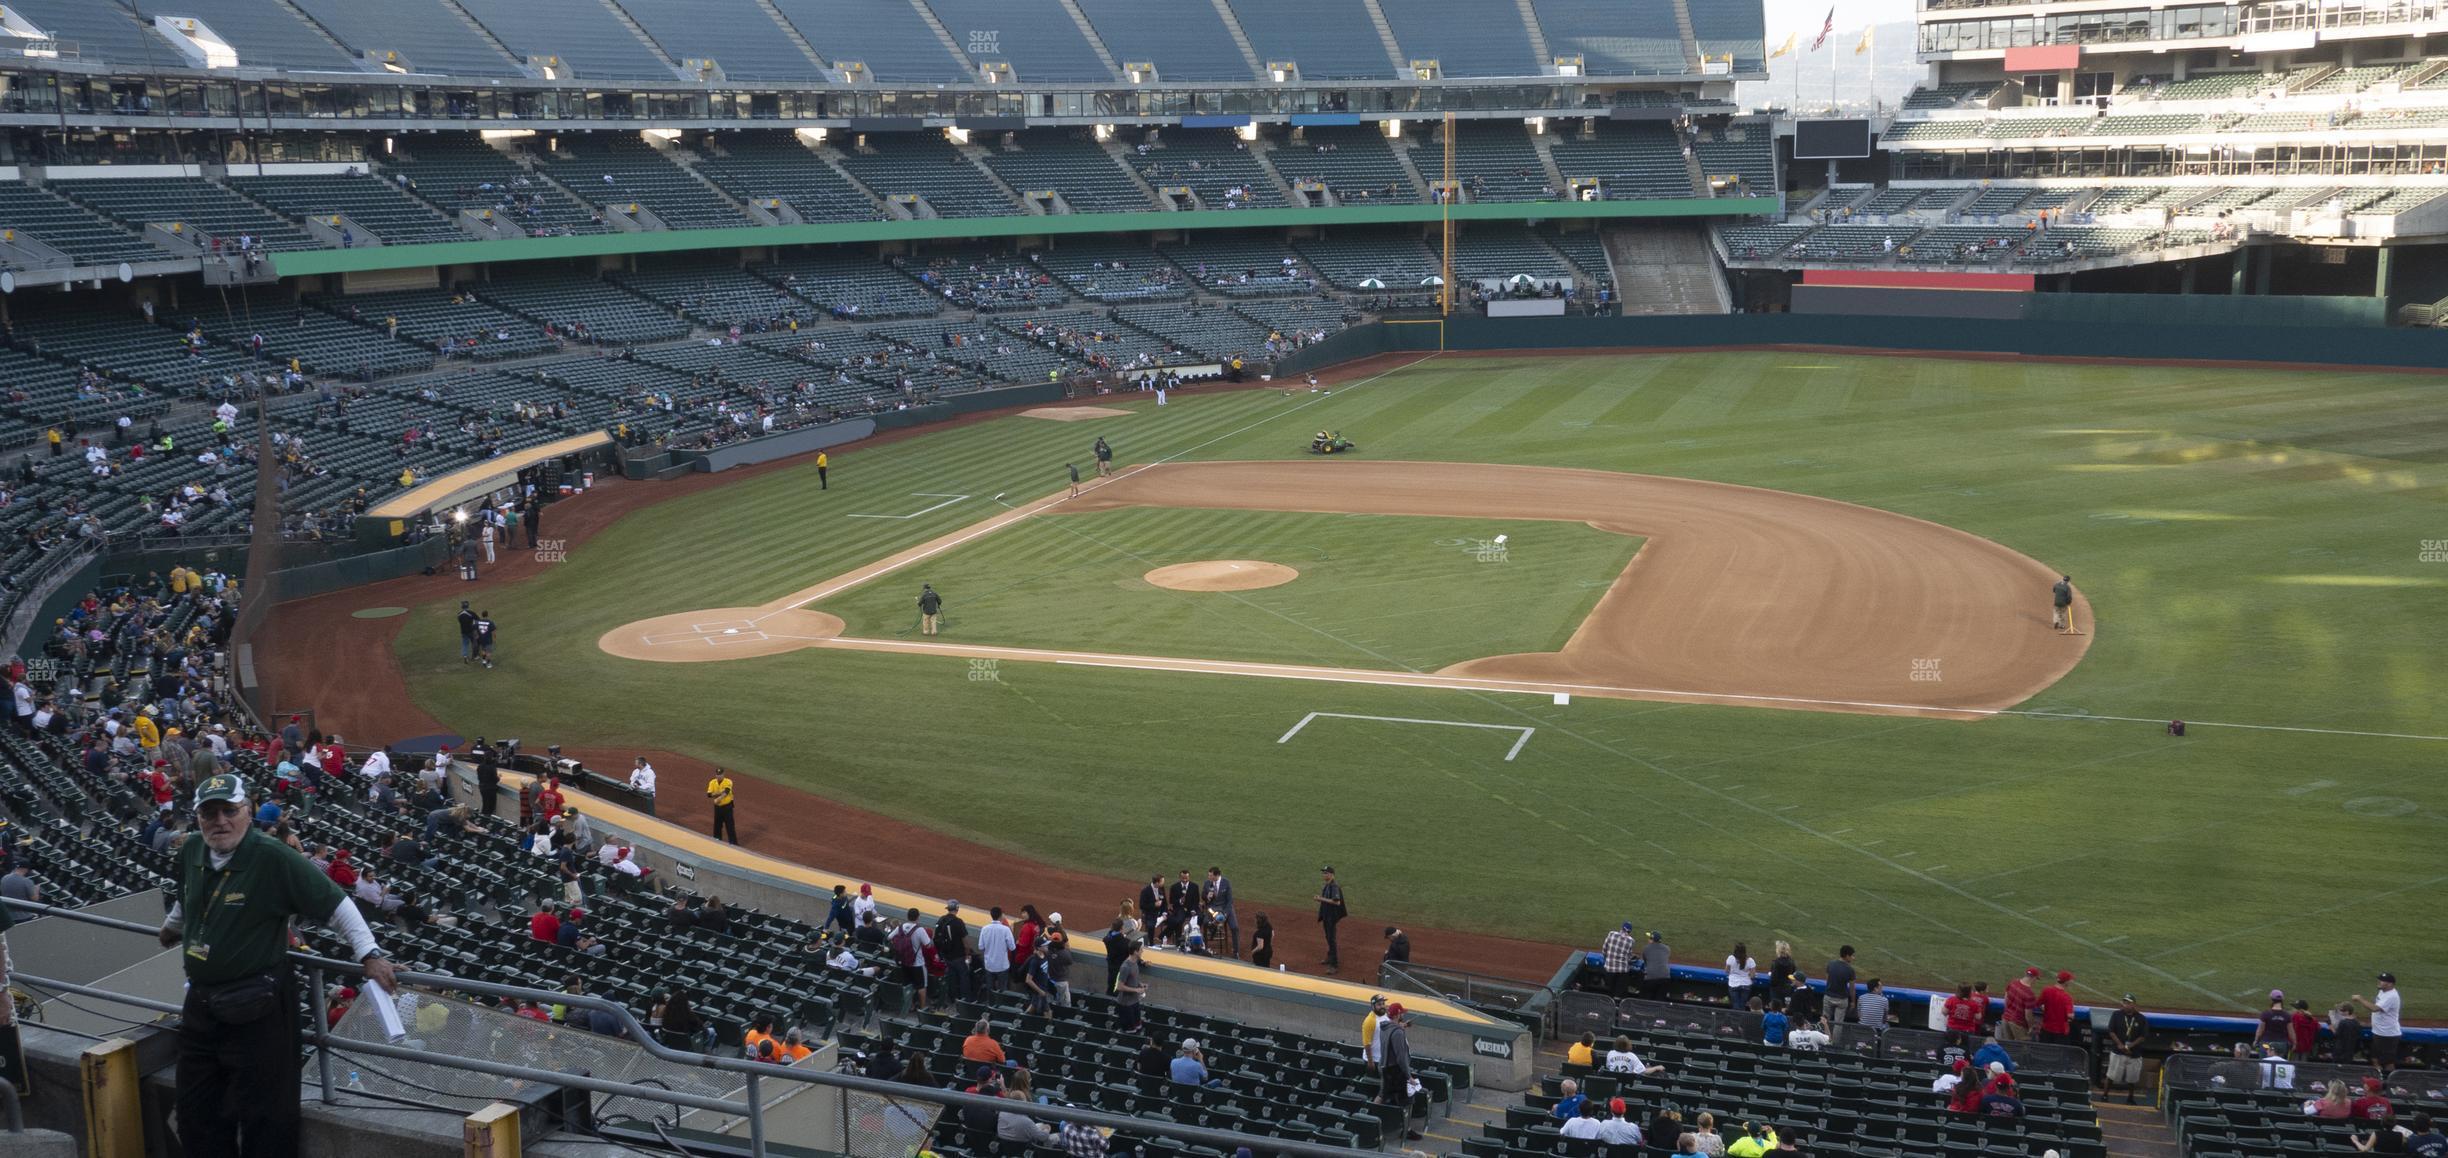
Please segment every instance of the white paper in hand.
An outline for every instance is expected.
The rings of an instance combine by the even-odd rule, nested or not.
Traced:
[[[407,1036],[393,995],[379,984],[369,978],[365,981],[363,993],[370,1002],[382,1024],[387,1041],[398,1042]]]

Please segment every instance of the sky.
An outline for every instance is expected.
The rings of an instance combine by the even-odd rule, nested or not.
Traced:
[[[1814,37],[1827,19],[1830,8],[1834,8],[1836,33],[1838,37],[1850,30],[1855,40],[1864,26],[1911,20],[1915,11],[1914,0],[1843,0],[1833,3],[1829,0],[1763,0],[1767,46],[1772,50],[1783,42],[1788,34],[1800,33],[1804,46]]]

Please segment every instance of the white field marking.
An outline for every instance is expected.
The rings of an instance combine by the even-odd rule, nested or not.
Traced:
[[[1245,425],[1196,445],[1155,460],[1150,465],[1162,465],[1290,414],[1331,399],[1335,394],[1329,393],[1287,409],[1278,411]],[[1338,392],[1348,392],[1398,372],[1417,366],[1440,355],[1440,351],[1430,353],[1420,359],[1390,369],[1340,388]]]
[[[1789,826],[1798,832],[1859,855],[1890,870],[1946,892],[1974,906],[1986,908],[2000,916],[2027,923],[2048,934],[2185,987],[2226,1006],[2242,1008],[2221,994],[2069,931],[1940,879],[1891,857],[1871,851],[1869,844],[1854,844],[1829,836],[1825,831],[1804,820],[1767,810],[1755,803],[1709,787],[1686,775],[1669,769],[1565,726],[1548,721],[1552,730],[1696,790],[1716,796],[1731,805]],[[1921,911],[1915,917],[1968,943],[1994,948],[1987,940]],[[1504,701],[1486,698],[1488,705],[1529,718],[1528,714]],[[1902,911],[1904,907],[1865,887],[1859,891]]]
[[[2336,781],[2324,779],[2286,789],[2286,794],[2290,796],[2300,796],[2325,789],[2338,786]]]
[[[903,520],[913,519],[933,512],[967,499],[972,496],[964,494],[914,492],[910,497],[925,497],[938,498],[946,500],[909,514],[894,515],[851,513],[845,517],[878,519]]]
[[[2440,875],[2381,893],[2361,896],[2335,904],[2278,917],[2247,927],[2152,954],[2152,959],[2168,957],[2308,918],[2321,916],[2448,883],[2448,875]]]
[[[870,582],[1001,529],[1028,516],[1028,507],[1012,508],[1004,515],[991,518],[944,542],[861,576],[853,572],[851,576],[839,577],[820,586],[809,597],[790,604],[779,610],[792,610],[808,606],[846,590]],[[1044,500],[1049,508],[1069,499],[1066,495]],[[1118,479],[1145,468],[1133,466],[1112,477]],[[752,623],[760,623],[773,612],[753,618]]]
[[[2095,715],[2072,717],[2041,711],[1799,697],[1549,681],[1510,680],[1491,682],[1419,672],[1388,672],[1377,678],[1352,670],[1237,662],[1232,669],[1218,669],[1210,674],[1232,674],[1414,687],[1441,687],[1471,691],[1549,695],[1558,690],[1615,694],[1638,698],[1681,698],[1718,703],[1807,706],[1957,714],[1984,718],[2029,716],[2074,721],[2164,723],[2156,718]],[[2190,727],[2212,727],[2448,742],[2448,735],[2409,734],[2306,727],[2187,721]],[[1089,665],[1154,670],[1181,670],[1186,661],[1159,657],[1111,656]],[[1010,648],[1010,657],[1078,665],[1063,652]],[[838,589],[828,588],[797,607],[831,596]],[[942,545],[938,551],[957,545],[966,538]],[[901,567],[925,557],[921,555],[904,562]],[[1348,645],[1350,640],[1329,636]]]
[[[910,556],[898,562],[852,581],[835,580],[820,587],[816,593],[784,609],[794,609],[810,605],[855,586],[874,580],[998,530],[1026,515],[1015,517],[999,517],[985,522],[965,533],[925,551]],[[1288,414],[1294,413],[1331,398],[1333,394],[1325,394],[1285,410],[1278,411],[1206,441],[1151,462],[1127,468],[1112,478],[1121,479],[1146,468],[1164,464],[1267,423]],[[1414,367],[1438,356],[1442,351],[1430,353],[1422,358],[1371,376],[1343,388],[1347,392],[1402,370]],[[1045,504],[1045,509],[1050,509],[1068,498],[1053,498]],[[1082,536],[1105,546],[1111,546],[1089,536]],[[1003,497],[998,493],[997,502]],[[1009,508],[1016,511],[1025,508]],[[1278,613],[1278,618],[1287,618]],[[893,516],[872,516],[877,517],[897,517]]]
[[[1535,732],[1536,727],[1479,723],[1472,722],[1325,712],[1310,712],[1279,738],[1278,744],[1287,743],[1313,721],[1320,718],[1328,718],[1443,726],[1450,726],[1520,732],[1519,736],[1503,758],[1508,762],[1513,761]]]

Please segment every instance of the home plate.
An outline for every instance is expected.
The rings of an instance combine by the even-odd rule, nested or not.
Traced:
[[[735,627],[733,628],[727,628],[723,630],[723,635],[735,635],[739,634],[739,629]]]

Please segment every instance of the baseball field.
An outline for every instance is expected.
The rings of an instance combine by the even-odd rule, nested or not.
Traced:
[[[2320,1003],[2363,991],[2378,968],[2404,974],[2412,1013],[2448,1014],[2428,919],[2448,898],[2443,542],[2448,423],[2426,376],[1755,353],[1439,358],[1342,378],[1330,394],[1266,389],[1099,401],[1126,413],[1067,423],[1014,415],[835,454],[829,491],[809,467],[774,470],[643,506],[530,577],[483,590],[504,639],[497,671],[459,664],[450,598],[414,608],[395,650],[417,704],[456,731],[678,752],[1026,860],[1107,879],[1223,863],[1250,906],[1300,925],[1321,862],[1340,869],[1359,918],[1587,946],[1622,919],[1666,931],[1684,961],[1786,938],[1809,963],[1853,942],[1875,974],[1922,983],[2004,978],[2025,963],[2076,971],[2078,996],[2238,1011],[2275,985]],[[1066,470],[1101,435],[1115,446],[1117,475],[1071,499]],[[2050,630],[2048,582],[2072,575],[2082,636]],[[793,822],[823,864],[831,815],[815,806]],[[942,634],[919,631],[919,583],[944,594]],[[1303,453],[1320,428],[1357,441],[1352,458]]]

